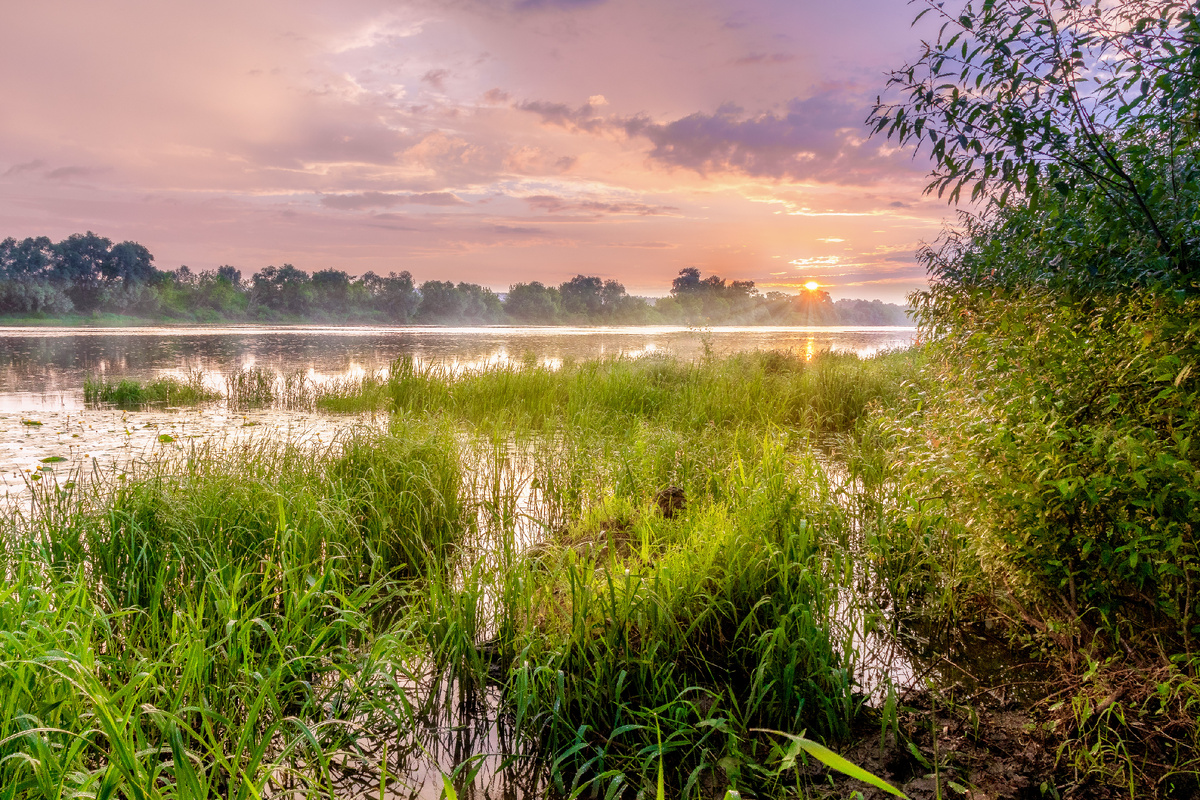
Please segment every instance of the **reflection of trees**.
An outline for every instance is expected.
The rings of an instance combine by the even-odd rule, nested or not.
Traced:
[[[188,371],[198,369],[227,374],[251,363],[283,373],[311,370],[328,374],[344,374],[354,363],[371,372],[387,366],[397,358],[408,355],[425,362],[488,363],[504,352],[513,357],[532,351],[541,359],[590,359],[618,353],[641,352],[649,342],[684,359],[694,357],[698,347],[693,334],[683,331],[668,333],[649,331],[632,335],[602,333],[574,336],[543,329],[462,333],[453,330],[332,335],[327,332],[273,332],[234,334],[175,333],[0,336],[0,391],[53,391],[79,388],[87,374],[146,379],[164,370]],[[807,343],[808,334],[764,333],[724,333],[714,332],[713,344],[719,353],[750,349],[783,349]],[[838,334],[820,339],[820,348],[835,346],[853,350],[872,349],[881,342],[878,336]],[[887,341],[903,341],[904,337],[886,333]]]

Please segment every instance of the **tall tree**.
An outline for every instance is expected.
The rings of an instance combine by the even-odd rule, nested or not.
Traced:
[[[1132,280],[1194,282],[1200,269],[1200,216],[1194,211],[1200,202],[1200,30],[1195,3],[1151,0],[1098,3],[1069,0],[968,2],[955,14],[940,0],[927,0],[917,19],[930,15],[942,21],[936,41],[926,42],[918,59],[891,74],[889,89],[900,93],[900,100],[879,102],[868,121],[899,143],[929,148],[935,169],[928,189],[957,202],[968,188],[972,200],[986,199],[1002,206],[1019,197],[1033,214],[1049,204],[1050,222],[1065,217],[1089,216],[1091,226],[1103,226],[1093,248],[1138,249],[1142,254]]]
[[[71,299],[75,307],[82,311],[93,311],[102,300],[101,285],[112,244],[110,240],[89,231],[85,234],[74,234],[55,245],[52,272],[53,279],[62,284],[66,295]]]
[[[603,303],[602,295],[603,283],[601,278],[593,276],[586,276],[579,274],[559,286],[559,291],[564,312],[571,315],[587,317],[599,317]]]

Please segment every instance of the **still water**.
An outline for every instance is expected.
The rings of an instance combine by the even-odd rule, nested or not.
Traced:
[[[567,361],[664,353],[689,361],[709,351],[718,355],[751,350],[788,350],[809,358],[821,351],[852,351],[864,356],[912,344],[915,329],[890,327],[724,327],[697,329],[677,327],[628,327],[606,328],[538,327],[208,327],[199,326],[101,329],[0,327],[0,497],[24,495],[31,479],[98,469],[120,469],[165,448],[177,448],[194,439],[232,439],[253,435],[328,439],[346,418],[269,408],[248,412],[230,412],[221,402],[197,408],[126,411],[85,405],[83,393],[84,378],[151,380],[163,376],[202,373],[208,386],[223,390],[225,376],[253,366],[284,375],[302,373],[313,383],[350,378],[384,369],[397,358],[408,355],[420,363],[439,363],[457,371],[531,360],[555,369]]]
[[[564,327],[488,327],[466,328],[418,327],[157,327],[98,329],[0,327],[0,411],[82,408],[82,387],[85,376],[146,379],[198,370],[219,374],[256,366],[284,373],[302,370],[316,378],[352,376],[385,367],[400,355],[467,368],[523,360],[530,354],[552,368],[566,359],[580,360],[663,352],[685,359],[696,358],[707,346],[718,355],[741,351],[778,349],[798,352],[810,357],[821,350],[850,351],[865,355],[910,344],[916,331],[911,328],[878,328],[727,327],[696,329],[673,327],[576,328]]]

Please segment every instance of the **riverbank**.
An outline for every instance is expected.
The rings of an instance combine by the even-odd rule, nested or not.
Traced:
[[[1011,489],[969,487],[987,467],[969,431],[984,420],[961,384],[1011,374],[949,369],[964,355],[950,343],[863,359],[845,354],[752,353],[687,362],[664,357],[568,363],[552,371],[534,361],[457,374],[407,361],[312,399],[328,412],[375,413],[374,424],[354,423],[333,443],[196,445],[128,474],[93,479],[87,494],[47,478],[34,487],[36,503],[6,520],[3,549],[7,588],[0,601],[6,649],[0,704],[21,711],[0,723],[0,782],[31,798],[45,787],[218,797],[289,790],[330,797],[379,795],[381,785],[503,786],[527,796],[656,793],[692,797],[781,797],[878,792],[807,759],[789,735],[818,740],[916,796],[1118,796],[1132,784],[1140,796],[1187,796],[1196,769],[1194,716],[1139,717],[1152,699],[1173,711],[1191,708],[1193,656],[1155,626],[1144,629],[1172,658],[1115,661],[1127,623],[1032,602],[1039,574],[979,526],[988,507],[1007,520]],[[1075,596],[1097,599],[1113,577],[1079,568],[1073,574]],[[1031,391],[1042,384],[1036,372],[1068,353],[1056,350],[1027,365]],[[1029,316],[1029,325],[1055,325],[1065,311],[1047,305]],[[469,746],[445,739],[478,723],[490,733]],[[1165,738],[1147,731],[1145,719],[1169,720]],[[1171,505],[1158,518],[1187,520],[1190,509]],[[1037,337],[1029,330],[1004,334],[1013,347]],[[1118,354],[1125,340],[1102,342]]]

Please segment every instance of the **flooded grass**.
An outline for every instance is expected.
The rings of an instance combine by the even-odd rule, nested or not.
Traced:
[[[89,404],[109,404],[122,409],[137,409],[152,405],[179,406],[195,406],[221,399],[221,394],[205,385],[203,372],[195,371],[188,374],[183,379],[167,376],[143,383],[127,379],[109,382],[101,378],[85,378],[83,389],[85,402]]]
[[[99,795],[148,797],[437,797],[446,778],[460,796],[607,797],[665,796],[694,798],[843,796],[864,787],[803,759],[797,738],[822,742],[904,785],[912,797],[937,796],[982,777],[986,731],[947,757],[946,743],[992,692],[1004,690],[1029,654],[989,655],[988,674],[951,686],[953,669],[979,671],[960,647],[929,648],[942,632],[963,625],[982,638],[983,578],[964,530],[925,502],[925,517],[897,518],[915,500],[897,477],[899,436],[867,412],[904,407],[920,394],[923,353],[911,350],[868,359],[825,353],[810,361],[764,352],[688,363],[660,357],[458,371],[401,360],[387,370],[337,382],[281,382],[274,373],[245,371],[227,388],[241,400],[270,397],[342,413],[380,412],[371,424],[351,421],[332,443],[252,439],[221,448],[200,441],[163,453],[127,474],[71,487],[49,478],[32,487],[33,502],[8,512],[0,539],[0,630],[8,631],[0,672],[0,728],[0,786],[20,786],[14,797]],[[990,707],[1010,709],[1015,690]]]

